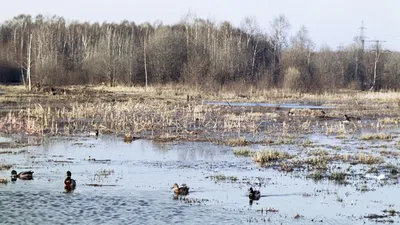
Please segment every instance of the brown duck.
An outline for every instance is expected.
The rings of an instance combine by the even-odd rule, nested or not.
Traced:
[[[188,195],[189,193],[189,187],[185,186],[179,187],[179,186],[176,182],[171,189],[174,189],[174,193],[178,195]]]

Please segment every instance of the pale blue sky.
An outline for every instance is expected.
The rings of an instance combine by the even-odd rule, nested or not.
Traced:
[[[351,43],[354,37],[359,34],[359,28],[363,19],[366,29],[365,33],[368,39],[378,39],[388,41],[382,44],[384,48],[400,51],[400,0],[273,0],[203,0],[199,1],[181,0],[61,0],[4,0],[1,4],[0,23],[21,13],[34,15],[38,14],[63,16],[66,20],[74,20],[96,22],[110,21],[119,22],[125,19],[137,23],[148,22],[152,23],[157,20],[161,20],[165,24],[171,24],[177,22],[190,11],[201,18],[209,18],[219,22],[226,19],[236,25],[240,25],[241,20],[245,17],[252,17],[256,19],[263,30],[268,32],[269,25],[273,18],[281,13],[285,14],[292,26],[291,33],[295,33],[300,26],[304,25],[308,28],[311,37],[318,47],[325,43],[334,48],[341,44],[346,45]]]

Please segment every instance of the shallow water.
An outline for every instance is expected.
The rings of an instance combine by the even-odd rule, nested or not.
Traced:
[[[385,185],[375,180],[368,181],[368,185],[377,191],[357,192],[354,185],[345,186],[326,181],[316,183],[295,174],[287,174],[268,169],[260,168],[248,158],[233,156],[233,148],[206,143],[190,143],[182,142],[165,144],[144,140],[140,140],[127,144],[120,139],[104,136],[99,138],[79,138],[47,139],[42,146],[26,147],[25,153],[2,155],[8,162],[14,164],[13,169],[19,171],[31,169],[35,171],[34,180],[10,182],[6,185],[0,185],[0,224],[65,224],[73,222],[79,224],[166,224],[171,223],[190,224],[311,224],[313,219],[321,224],[376,224],[362,217],[370,213],[382,214],[381,210],[390,209],[393,203],[396,208],[400,203],[399,188],[397,184]],[[191,191],[187,198],[200,201],[192,203],[175,199],[170,188],[175,182],[179,184],[186,183]],[[63,181],[67,170],[72,171],[72,176],[77,182],[77,189],[72,193],[63,193]],[[253,184],[261,191],[263,197],[251,205],[245,195],[247,190]],[[218,174],[237,177],[238,181],[216,181],[209,177]],[[256,211],[268,207],[278,209],[276,213],[263,213]],[[86,186],[88,184],[117,185],[100,187]],[[11,171],[1,171],[0,176],[8,176]],[[293,219],[297,213],[304,217]],[[324,139],[321,143],[330,142]],[[337,198],[343,198],[342,203]]]
[[[290,108],[294,108],[301,109],[305,108],[314,109],[329,109],[334,108],[336,107],[330,106],[323,106],[315,104],[311,104],[307,103],[308,104],[290,103],[278,104],[264,103],[244,102],[221,102],[207,101],[203,104],[210,105],[230,106],[241,107],[269,107]]]

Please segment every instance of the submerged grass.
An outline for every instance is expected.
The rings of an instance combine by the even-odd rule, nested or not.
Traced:
[[[340,183],[344,183],[346,180],[346,173],[344,172],[335,172],[331,173],[328,177],[328,179],[333,180]]]
[[[12,165],[8,164],[0,164],[0,170],[8,170],[12,168]]]
[[[322,171],[317,171],[312,173],[311,173],[306,176],[306,177],[315,180],[313,181],[318,181],[323,179],[325,175],[324,174]]]
[[[227,176],[223,174],[215,174],[213,175],[205,178],[211,178],[209,179],[216,181],[214,182],[218,182],[227,181],[234,182],[238,181],[238,178],[235,176]]]

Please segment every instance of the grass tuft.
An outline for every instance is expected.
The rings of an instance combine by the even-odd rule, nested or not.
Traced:
[[[234,155],[237,156],[249,157],[253,155],[253,152],[246,148],[242,148],[240,149],[235,149],[234,151]]]
[[[391,134],[377,133],[375,134],[365,134],[361,135],[360,139],[363,140],[392,140],[393,138]]]
[[[282,151],[272,150],[263,150],[256,152],[253,156],[253,160],[257,162],[262,164],[270,162],[284,159],[288,159],[292,157],[292,156],[287,153]]]

